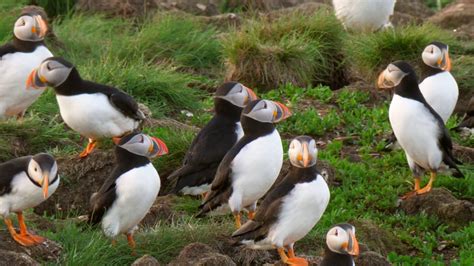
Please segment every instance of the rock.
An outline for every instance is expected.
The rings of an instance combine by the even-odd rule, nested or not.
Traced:
[[[57,243],[53,241],[48,239],[44,242],[35,246],[27,247],[22,246],[15,242],[7,230],[0,230],[0,265],[40,265],[37,261],[55,263],[59,263],[60,256],[62,251],[62,247]]]
[[[355,258],[355,265],[362,266],[389,266],[391,265],[387,260],[386,258],[375,252],[371,251],[365,251],[367,252],[362,252],[359,256]]]
[[[128,17],[139,16],[145,15],[148,11],[156,10],[158,7],[156,1],[152,0],[78,0],[76,4],[76,9],[81,11],[98,12],[103,12],[112,15]]]
[[[348,221],[355,226],[356,230],[356,234],[357,238],[361,244],[361,251],[373,251],[378,253],[383,256],[387,256],[391,252],[395,252],[398,254],[407,254],[408,252],[406,245],[391,232],[380,227],[372,221],[366,219],[358,220]],[[366,248],[362,248],[362,244],[366,244]]]
[[[147,214],[140,224],[146,227],[152,227],[159,222],[170,223],[175,220],[177,220],[176,217],[184,216],[186,214],[181,212],[173,210],[172,206],[174,205],[177,197],[176,195],[167,195],[165,196],[161,196],[157,197],[157,198]]]
[[[401,209],[405,211],[408,214],[414,214],[424,212],[430,215],[435,216],[442,221],[446,223],[450,223],[454,225],[465,225],[474,220],[474,204],[466,200],[459,200],[454,197],[450,191],[444,188],[435,188],[428,193],[411,197],[401,202]]]
[[[239,27],[242,23],[242,18],[240,15],[233,13],[225,13],[227,14],[223,14],[212,16],[206,16],[200,17],[201,19],[204,23],[212,25],[218,28],[225,29],[231,27]]]
[[[235,248],[233,253],[231,255],[232,259],[239,265],[262,265],[266,263],[273,262],[276,260],[278,261],[278,257],[275,257],[270,251],[264,250],[258,250],[250,249],[244,246],[240,246]]]
[[[131,265],[132,266],[160,266],[160,264],[157,259],[149,255],[145,255],[140,258],[134,261]]]
[[[449,5],[436,14],[429,18],[429,21],[442,27],[446,29],[452,30],[458,35],[467,39],[474,39],[474,0],[459,0]]]
[[[462,146],[455,144],[453,146],[453,152],[456,158],[458,159],[464,163],[469,164],[474,164],[474,148]]]
[[[193,265],[236,265],[229,256],[221,254],[209,246],[201,243],[192,243],[183,248],[183,249],[175,260],[174,260],[168,265],[172,266]]]

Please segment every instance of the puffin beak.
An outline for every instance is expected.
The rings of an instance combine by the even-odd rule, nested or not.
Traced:
[[[271,101],[275,104],[276,109],[273,114],[273,123],[276,123],[286,119],[292,115],[288,107],[287,107],[283,104],[275,101]]]
[[[38,69],[34,69],[28,76],[27,80],[26,81],[26,88],[28,89],[32,88],[35,89],[39,89],[47,87],[47,80],[45,77],[41,76],[38,75]]]
[[[43,176],[42,183],[42,185],[43,195],[45,199],[48,197],[49,183],[49,177],[50,173],[49,172],[45,172]]]
[[[352,255],[353,256],[358,256],[359,254],[359,245],[354,233],[351,231],[349,231],[349,232],[351,239],[352,244],[352,248],[351,250],[347,250],[348,254]]]
[[[154,137],[151,137],[152,141],[152,143],[149,147],[148,152],[150,155],[149,157],[151,158],[155,158],[163,155],[168,154],[168,149],[166,145],[163,141],[158,138]]]
[[[377,82],[377,87],[380,91],[381,90],[389,88],[385,85],[385,71],[387,70],[385,70],[381,72],[378,77]]]
[[[451,61],[449,56],[449,52],[446,50],[445,49],[443,56],[443,58],[440,58],[437,63],[440,68],[445,71],[451,71],[452,66]]]
[[[43,19],[42,17],[38,15],[39,16],[35,16],[35,19],[37,23],[37,28],[36,26],[32,28],[32,32],[35,33],[37,33],[39,37],[44,38],[46,34],[48,29],[47,24]],[[38,29],[39,27],[39,31],[38,33]]]
[[[249,88],[245,87],[245,89],[246,89],[249,96],[249,97],[246,102],[247,103],[258,99],[258,98],[253,90]]]
[[[303,143],[303,155],[302,157],[303,161],[303,165],[304,167],[308,167],[310,160],[311,159],[309,154],[308,145],[307,143]]]

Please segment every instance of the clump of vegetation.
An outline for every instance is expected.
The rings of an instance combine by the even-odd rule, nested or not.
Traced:
[[[448,32],[430,24],[425,24],[421,26],[410,25],[402,27],[398,27],[392,30],[388,30],[364,34],[352,35],[346,44],[345,50],[354,68],[367,80],[371,80],[388,64],[396,60],[405,60],[417,65],[422,65],[421,54],[425,46],[434,41],[440,41],[452,45],[457,43],[453,35]]]
[[[324,8],[312,15],[307,15],[297,11],[283,15],[273,21],[266,17],[252,20],[243,25],[241,29],[228,34],[223,41],[224,55],[228,68],[227,79],[238,80],[250,86],[265,89],[275,89],[281,84],[291,83],[303,87],[312,84],[321,83],[337,87],[341,77],[340,72],[343,67],[342,58],[340,51],[344,36],[343,27],[332,13]]]
[[[36,5],[43,7],[48,15],[48,16],[52,17],[56,17],[58,16],[71,14],[73,12],[75,3],[76,3],[76,0],[29,0],[27,4]]]

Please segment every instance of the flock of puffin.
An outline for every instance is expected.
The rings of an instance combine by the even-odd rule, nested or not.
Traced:
[[[226,82],[215,91],[214,104],[215,115],[194,139],[184,159],[183,165],[167,178],[174,180],[174,193],[204,196],[197,217],[230,212],[235,216],[236,231],[231,235],[236,242],[255,249],[277,249],[283,262],[292,265],[307,265],[307,260],[295,256],[294,243],[303,238],[321,218],[330,200],[330,191],[326,182],[316,168],[318,150],[314,139],[308,136],[298,136],[291,141],[288,152],[291,167],[287,175],[275,185],[283,163],[282,140],[274,125],[291,116],[290,110],[282,103],[258,98],[252,90],[237,82]],[[91,196],[90,224],[100,224],[105,234],[114,240],[119,234],[126,234],[131,249],[135,247],[133,233],[152,205],[160,189],[160,178],[150,159],[169,153],[164,141],[139,132],[139,125],[146,118],[132,97],[115,88],[82,79],[74,65],[62,58],[53,56],[43,42],[48,29],[47,21],[41,14],[29,11],[21,14],[15,23],[13,31],[13,41],[0,47],[0,118],[22,117],[27,109],[48,86],[54,88],[62,119],[70,128],[90,140],[80,157],[86,157],[93,151],[99,139],[112,138],[115,144],[115,168],[100,189]],[[454,176],[463,176],[452,153],[452,143],[445,123],[452,113],[458,97],[457,83],[449,72],[451,65],[447,45],[434,41],[421,52],[426,74],[420,84],[413,68],[407,62],[397,61],[390,64],[378,77],[378,88],[392,89],[394,93],[389,112],[389,120],[397,140],[405,152],[409,166],[415,178],[415,189],[402,198],[430,192],[438,170],[448,167],[455,169]],[[26,209],[39,205],[55,192],[60,182],[57,163],[51,155],[43,153],[11,160],[0,164],[0,213],[13,239],[21,245],[28,246],[42,243],[45,239],[28,231],[22,213]],[[322,265],[353,265],[353,257],[360,252],[353,225],[342,223],[333,226],[326,235],[326,250]],[[431,172],[430,182],[420,189],[421,178],[425,171]],[[19,233],[14,227],[9,216],[12,212],[18,215]],[[247,212],[246,222],[242,224],[240,215]]]

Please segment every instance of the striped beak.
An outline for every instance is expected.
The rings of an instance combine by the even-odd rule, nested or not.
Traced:
[[[308,167],[310,162],[311,162],[311,157],[309,153],[308,144],[309,143],[305,143],[307,142],[303,143],[303,152],[302,156],[303,162],[303,167]]]
[[[154,158],[168,154],[168,149],[166,145],[163,141],[158,138],[154,137],[151,137],[152,142],[148,150],[148,157],[150,158]]]
[[[254,91],[252,89],[245,87],[246,90],[248,94],[248,98],[246,100],[245,104],[247,104],[252,101],[257,100],[258,98]]]
[[[274,113],[273,111],[273,123],[277,123],[281,121],[286,119],[292,115],[288,107],[287,108],[284,104],[274,101],[271,102],[276,106]]]
[[[32,29],[32,33],[33,33],[37,34],[40,38],[44,38],[45,37],[48,30],[48,28],[47,24],[43,18],[39,15],[38,15],[34,17],[34,18],[36,22],[35,26]]]
[[[50,173],[49,172],[45,172],[43,175],[43,178],[40,184],[42,187],[43,195],[45,199],[48,198],[49,184],[49,177]]]
[[[449,53],[447,49],[445,51],[444,49],[443,57],[439,59],[438,59],[437,63],[440,68],[441,69],[445,71],[451,71],[452,65],[449,55]]]
[[[353,231],[351,230],[348,231],[348,232],[350,236],[350,240],[346,248],[347,253],[353,256],[358,256],[359,254],[359,244],[357,240]]]
[[[34,89],[42,89],[47,87],[47,79],[43,76],[39,76],[38,73],[38,69],[34,69],[28,76],[28,77],[26,81],[26,88],[29,89],[33,88]]]

